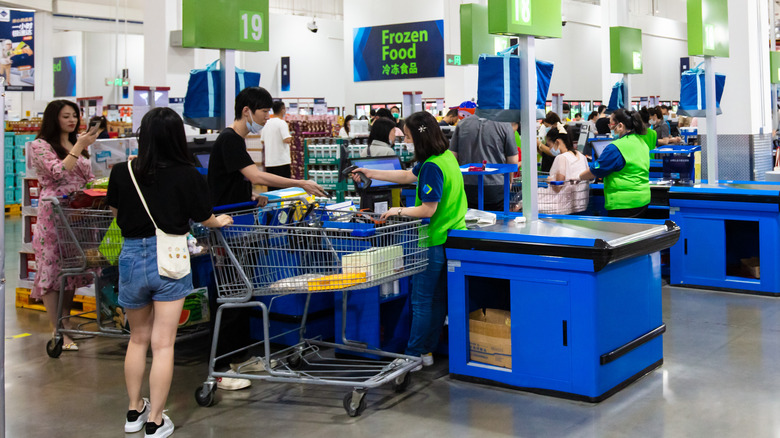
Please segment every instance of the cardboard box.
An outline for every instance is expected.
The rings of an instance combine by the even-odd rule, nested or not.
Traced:
[[[760,279],[760,261],[759,257],[750,257],[752,258],[741,259],[741,266],[743,273],[747,275],[752,278]]]
[[[469,313],[470,360],[483,363],[511,369],[511,314],[509,310],[489,309],[482,309]]]

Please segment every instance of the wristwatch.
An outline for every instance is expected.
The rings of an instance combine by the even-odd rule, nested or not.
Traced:
[[[399,207],[397,213],[397,214],[399,217],[403,215],[402,214],[403,207]]]

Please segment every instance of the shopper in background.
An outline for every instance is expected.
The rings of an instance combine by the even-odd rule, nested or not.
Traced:
[[[396,121],[399,121],[400,117],[400,111],[399,107],[394,105],[390,109],[392,116]]]
[[[267,201],[265,197],[253,194],[252,189],[253,183],[275,187],[298,187],[313,195],[326,197],[325,191],[314,181],[299,181],[260,171],[247,151],[245,139],[250,133],[258,134],[269,119],[269,113],[273,104],[271,96],[266,90],[260,87],[247,87],[236,96],[234,110],[234,123],[221,131],[214,144],[209,162],[208,183],[212,205],[217,206],[244,203],[256,200],[262,206]],[[248,309],[233,309],[222,314],[221,336],[217,348],[217,356],[221,356],[254,343],[250,336],[250,328],[249,323],[250,313]],[[247,372],[263,370],[262,363],[256,361],[249,352],[245,351],[216,362],[215,369],[236,368],[245,360],[252,361],[253,365],[243,367]],[[245,388],[252,384],[248,379],[220,378],[217,383],[218,389],[235,390]],[[215,294],[209,294],[212,314],[211,321],[215,321],[217,306]],[[229,360],[237,361],[230,365]]]
[[[646,107],[642,107],[639,113],[643,123],[646,129],[646,133],[640,136],[647,145],[650,151],[656,148],[658,136],[657,132],[651,128],[650,121],[650,110]]]
[[[598,108],[599,115],[596,121],[596,129],[597,135],[610,135],[609,120],[605,113],[607,108],[605,105],[600,105]]]
[[[69,317],[75,289],[90,284],[91,276],[68,276],[65,282],[62,313],[58,315],[57,310],[60,293],[60,266],[58,241],[52,203],[44,199],[50,197],[62,197],[84,188],[87,182],[94,179],[87,150],[88,146],[94,143],[100,131],[96,127],[83,134],[77,135],[80,124],[80,112],[76,103],[66,100],[56,100],[49,103],[45,109],[40,130],[35,140],[29,146],[27,159],[37,174],[40,187],[37,223],[32,244],[38,269],[30,297],[42,300],[53,328],[58,327],[60,317]],[[78,351],[78,347],[69,335],[63,334],[63,351]],[[63,319],[62,328],[71,329],[70,319]]]
[[[210,227],[220,227],[233,223],[230,216],[213,216],[209,199],[201,195],[207,190],[206,183],[196,170],[189,156],[183,122],[178,114],[170,108],[154,108],[144,115],[140,127],[138,141],[138,157],[131,161],[116,164],[112,169],[109,180],[107,202],[116,216],[124,241],[118,261],[119,275],[118,301],[125,311],[131,331],[125,359],[125,378],[129,402],[124,432],[132,433],[146,427],[146,436],[167,437],[173,433],[174,425],[163,411],[169,391],[173,374],[174,343],[185,297],[193,290],[191,273],[180,279],[172,279],[158,274],[156,226],[167,233],[180,235],[188,232],[190,219]],[[145,374],[147,353],[150,344],[152,349],[152,363],[149,378],[150,399],[142,398],[141,393]],[[132,172],[138,184],[137,190],[130,173]]]
[[[459,112],[457,108],[454,108],[449,110],[439,123],[439,125],[444,126],[455,126],[459,119]]]
[[[664,120],[664,116],[661,107],[648,108],[649,116],[649,122],[651,126],[657,133],[657,145],[679,144],[683,141],[678,137],[671,137],[670,130],[668,123]]]
[[[484,162],[500,164],[518,164],[518,152],[515,134],[509,122],[500,122],[484,119],[477,116],[471,116],[463,119],[457,126],[451,140],[450,150],[460,165],[476,163],[480,164]],[[504,199],[504,193],[503,189],[504,179],[502,175],[489,175],[484,177],[483,200],[483,209],[487,211],[503,211]],[[478,200],[480,195],[478,189],[478,176],[465,176],[464,181],[466,194],[469,208],[478,208]]]
[[[344,120],[344,126],[340,129],[339,133],[339,137],[343,139],[347,139],[351,138],[350,131],[350,122],[354,119],[354,115],[347,115]]]
[[[549,172],[551,168],[557,153],[552,151],[545,143],[546,139],[546,134],[551,127],[555,126],[561,122],[560,117],[555,112],[549,111],[543,121],[539,128],[537,139],[537,152],[542,156],[540,170],[542,172]]]
[[[392,216],[422,218],[430,218],[430,223],[424,245],[428,247],[428,264],[425,271],[414,276],[411,295],[412,321],[410,336],[405,352],[408,356],[422,356],[423,365],[433,365],[432,353],[436,348],[447,312],[446,259],[443,247],[450,229],[465,229],[465,215],[467,208],[463,180],[456,158],[448,149],[447,141],[433,116],[421,110],[406,119],[405,140],[413,142],[416,165],[412,170],[380,170],[356,169],[370,178],[404,184],[417,184],[415,207],[393,208],[382,215],[383,219]],[[396,364],[405,359],[396,359]]]
[[[638,112],[627,112],[623,109],[618,109],[610,117],[610,127],[619,138],[607,146],[599,156],[597,161],[589,164],[590,169],[582,173],[579,179],[588,180],[597,178],[604,178],[605,206],[610,217],[642,217],[647,209],[651,196],[649,182],[649,170],[650,160],[646,144],[639,136],[645,134],[645,127]]]
[[[400,139],[404,137],[404,133],[399,126],[400,121],[395,117],[391,111],[385,108],[379,108],[376,112],[377,119],[381,118],[385,118],[393,122],[396,128],[394,132],[396,139]]]
[[[106,139],[110,138],[108,131],[107,123],[107,119],[103,116],[93,116],[89,122],[89,126],[94,126],[92,125],[99,124],[100,134],[98,135],[98,139]]]
[[[285,104],[281,101],[275,101],[272,107],[274,115],[266,122],[261,134],[261,141],[264,146],[265,170],[266,172],[280,177],[289,179],[291,176],[291,166],[290,145],[292,142],[288,124],[285,119],[286,111]],[[268,190],[271,191],[281,188],[269,185]]]
[[[396,128],[394,123],[389,119],[380,116],[371,127],[368,139],[368,146],[364,149],[360,151],[360,157],[367,157],[390,156],[396,155],[393,145],[396,137],[395,132]]]
[[[572,121],[577,122],[581,122],[582,120],[582,114],[580,113],[576,113],[573,118]]]
[[[589,133],[593,133],[594,136],[597,132],[596,123],[599,115],[598,111],[593,111],[588,115],[587,122],[589,125]]]
[[[571,121],[570,114],[570,105],[566,103],[562,103],[562,121],[565,122],[569,122]]]
[[[582,173],[588,170],[588,160],[582,153],[578,152],[572,141],[572,136],[568,126],[560,123],[549,130],[546,135],[546,144],[553,150],[558,150],[557,155],[550,170],[549,181],[564,181],[579,180]],[[573,214],[582,212],[587,209],[589,184],[581,183],[567,184],[562,187],[552,185],[548,188],[566,197],[572,202],[572,210]]]

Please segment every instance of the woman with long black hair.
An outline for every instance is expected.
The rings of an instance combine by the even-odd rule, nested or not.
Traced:
[[[52,326],[56,328],[61,317],[63,328],[70,328],[69,316],[76,288],[89,284],[91,276],[70,276],[66,278],[64,290],[63,304],[61,314],[57,315],[57,310],[60,292],[60,276],[61,270],[52,203],[43,200],[49,197],[62,197],[84,188],[87,182],[93,179],[87,147],[95,142],[100,130],[95,128],[81,135],[77,135],[80,124],[80,111],[76,103],[66,100],[56,100],[49,103],[45,109],[40,130],[36,138],[30,145],[28,151],[28,160],[38,176],[40,201],[32,244],[38,268],[31,293],[32,298],[42,299]],[[63,351],[75,351],[79,348],[69,335],[63,334]]]
[[[125,375],[129,404],[124,432],[136,432],[145,427],[147,437],[166,437],[173,433],[173,423],[163,412],[173,376],[173,348],[184,299],[193,289],[191,273],[180,279],[174,279],[162,276],[158,273],[156,227],[169,234],[181,235],[188,232],[190,219],[210,227],[221,227],[232,223],[232,217],[224,215],[215,217],[212,213],[206,182],[196,169],[187,151],[185,132],[181,118],[170,108],[154,108],[143,117],[138,138],[138,157],[130,162],[115,164],[110,175],[107,200],[115,215],[125,241],[118,261],[119,273],[119,303],[125,310],[131,330],[130,340],[125,357]],[[145,372],[147,351],[150,344],[152,349],[152,364],[149,379],[150,399],[140,397]],[[137,190],[130,171],[138,183]]]

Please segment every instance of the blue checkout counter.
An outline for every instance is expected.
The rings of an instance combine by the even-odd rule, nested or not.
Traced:
[[[765,182],[736,182],[730,181],[717,184],[698,184],[691,187],[672,187],[669,192],[670,216],[682,229],[680,240],[671,250],[671,285],[698,287],[780,297],[780,275],[775,268],[780,260],[780,184]]]
[[[568,218],[560,216],[547,216],[532,224],[516,223],[513,215],[500,215],[495,225],[466,230],[451,231],[445,248],[448,261],[450,373],[456,378],[510,387],[537,393],[598,403],[663,364],[662,334],[666,331],[662,316],[660,251],[673,245],[679,237],[679,228],[672,222],[598,218]],[[476,335],[470,337],[470,313],[485,308],[498,308],[508,312],[511,348],[498,358],[504,366],[487,364],[482,358],[494,354],[475,344]]]

